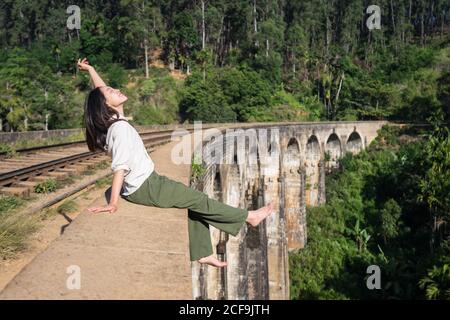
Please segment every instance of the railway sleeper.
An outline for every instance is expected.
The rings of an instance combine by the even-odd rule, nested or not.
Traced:
[[[19,181],[12,184],[11,187],[27,187],[32,189],[40,182],[36,181]]]
[[[50,171],[45,174],[51,177],[56,179],[57,180],[62,180],[66,178],[69,174],[66,172],[54,171]]]
[[[37,181],[39,183],[46,181],[48,179],[55,179],[55,177],[53,176],[48,175],[48,173],[46,173],[38,176],[34,176],[29,178],[29,181]]]
[[[0,194],[6,195],[8,196],[27,197],[30,195],[30,189],[32,188],[26,187],[1,187],[0,190]]]
[[[74,175],[79,173],[83,171],[83,170],[76,168],[58,168],[60,169],[55,169],[55,172],[59,172],[64,173],[68,175]]]

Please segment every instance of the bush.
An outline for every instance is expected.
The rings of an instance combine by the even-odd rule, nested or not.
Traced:
[[[40,183],[35,186],[34,191],[37,193],[47,193],[55,191],[57,186],[57,182],[53,179],[48,179],[43,182]]]
[[[110,64],[107,70],[108,83],[109,85],[110,86],[114,88],[120,88],[124,86],[124,85],[127,81],[127,74],[124,69],[120,65],[116,64]]]

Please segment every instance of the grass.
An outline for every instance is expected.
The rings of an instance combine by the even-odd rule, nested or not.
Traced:
[[[5,213],[6,213],[16,208],[22,206],[25,201],[17,197],[9,196],[2,196],[4,197],[0,197],[0,217]]]
[[[6,158],[11,158],[16,157],[16,150],[11,146],[13,145],[7,144],[0,144],[0,152],[6,152]]]
[[[60,214],[67,214],[72,213],[78,210],[78,206],[77,205],[73,200],[70,200],[65,202],[56,209],[56,211]]]
[[[107,176],[107,177],[102,178],[98,180],[95,182],[96,186],[96,187],[100,188],[98,187],[103,187],[111,184],[112,182],[112,178],[111,176]]]
[[[40,220],[45,220],[50,218],[53,217],[58,214],[65,215],[75,212],[78,210],[78,205],[72,200],[67,200],[57,207],[45,208],[39,213]]]
[[[41,222],[53,217],[58,214],[68,214],[78,210],[77,204],[72,200],[68,200],[56,208],[45,208],[36,214],[31,215],[24,212],[22,214],[16,210],[21,207],[24,201],[16,197],[7,196],[0,198],[0,204],[1,208],[0,215],[0,260],[4,260],[14,258],[16,254],[28,248],[30,237],[33,234],[40,228]]]
[[[26,248],[27,244],[26,240],[30,234],[37,230],[37,218],[33,216],[18,213],[17,209],[21,208],[26,202],[25,200],[12,196],[0,196],[0,260],[11,258],[18,252]]]
[[[104,160],[99,163],[96,164],[83,172],[83,174],[87,175],[91,175],[92,174],[97,170],[101,169],[105,169],[108,168],[109,164],[109,162],[108,160]]]
[[[14,257],[18,251],[19,252],[27,248],[27,240],[29,236],[37,230],[38,220],[35,216],[26,218],[21,215],[6,214],[0,220],[0,259],[5,260]]]

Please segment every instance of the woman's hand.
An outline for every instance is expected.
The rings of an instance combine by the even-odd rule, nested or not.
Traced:
[[[89,63],[86,58],[82,59],[84,60],[78,59],[77,65],[79,69],[79,70],[84,71],[89,71],[90,67],[91,68],[93,67],[89,65]]]
[[[77,65],[80,71],[85,71],[89,72],[89,74],[94,86],[94,88],[107,86],[106,85],[105,83],[97,73],[95,69],[90,65],[86,58],[82,60],[78,59]]]
[[[108,206],[96,207],[88,208],[88,211],[95,213],[100,212],[109,211],[111,213],[115,213],[113,212],[117,211],[117,205],[111,204],[106,205]]]

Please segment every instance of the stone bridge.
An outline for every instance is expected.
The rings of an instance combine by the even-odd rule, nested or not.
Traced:
[[[195,153],[201,154],[206,173],[199,180],[191,182],[191,186],[203,191],[211,197],[236,207],[255,209],[271,201],[275,203],[274,213],[256,228],[246,225],[235,238],[211,226],[210,230],[215,252],[222,261],[228,261],[228,268],[219,269],[192,263],[193,291],[193,299],[289,299],[289,285],[288,252],[304,248],[307,242],[306,206],[313,206],[325,203],[325,173],[338,165],[337,160],[348,152],[356,153],[368,146],[377,134],[377,130],[387,123],[383,121],[369,122],[331,122],[309,123],[237,130],[230,129],[226,132],[211,129],[204,132],[204,141]]]

